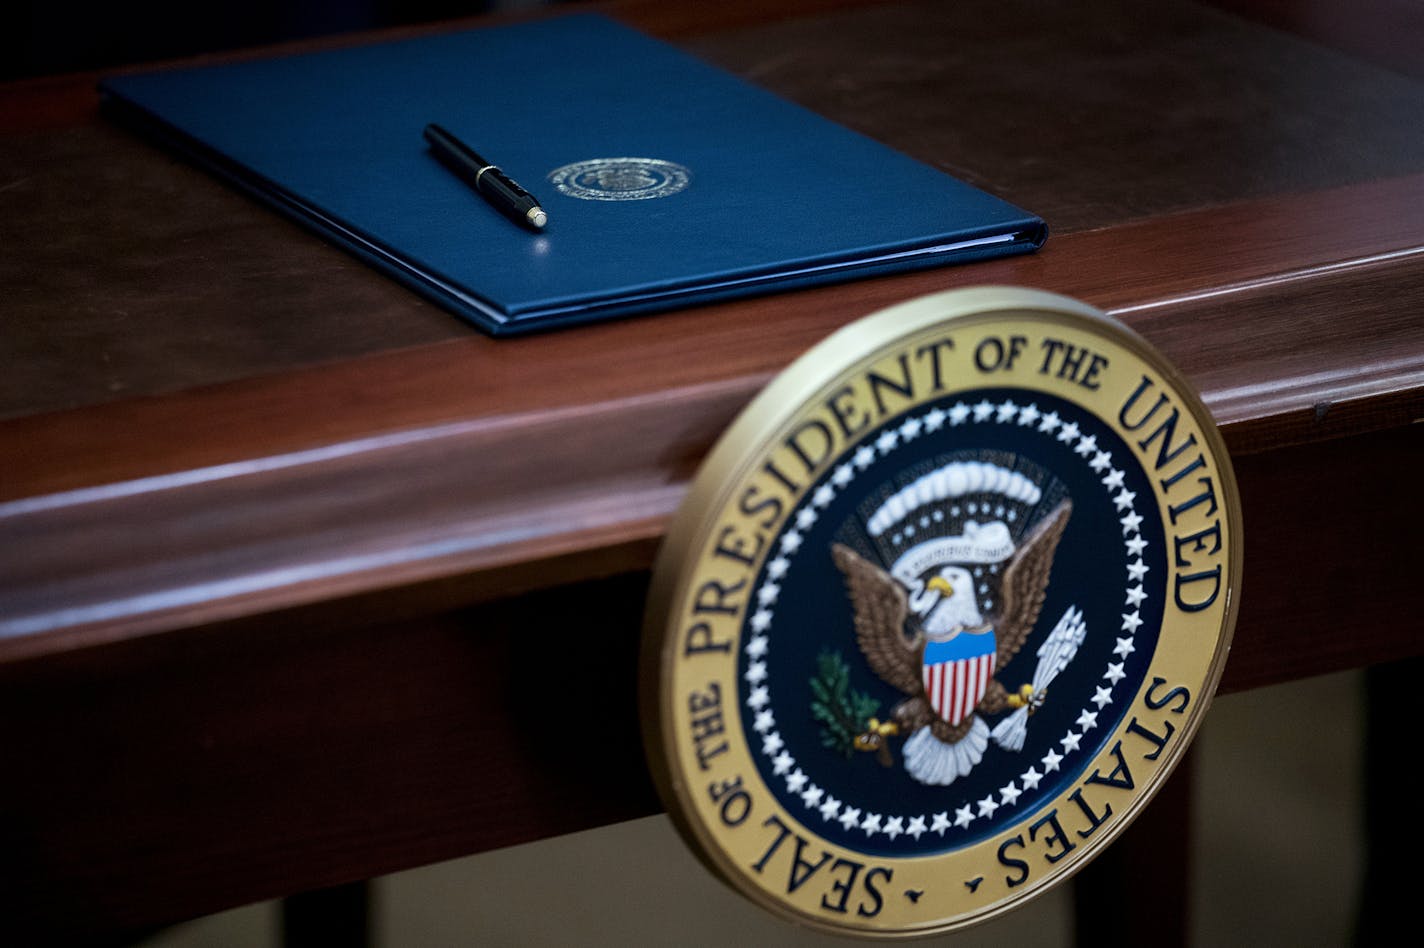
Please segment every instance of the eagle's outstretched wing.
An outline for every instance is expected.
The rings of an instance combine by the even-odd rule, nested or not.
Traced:
[[[1000,595],[1002,607],[995,624],[997,639],[996,670],[1001,670],[1017,653],[1036,622],[1045,598],[1047,584],[1055,552],[1072,511],[1071,501],[1065,499],[1048,515],[1039,522],[1025,539],[1003,574]]]
[[[904,630],[909,610],[906,590],[887,573],[842,544],[833,544],[832,557],[843,574],[853,607],[857,641],[870,666],[883,680],[913,697],[923,692],[919,652],[924,633],[917,630],[913,640],[907,640]]]

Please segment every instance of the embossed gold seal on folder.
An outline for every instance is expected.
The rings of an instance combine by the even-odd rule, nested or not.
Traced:
[[[751,899],[798,922],[841,933],[890,936],[948,931],[995,917],[1066,879],[1122,831],[1162,784],[1196,731],[1221,673],[1234,624],[1241,569],[1241,518],[1230,462],[1210,416],[1176,371],[1136,334],[1081,302],[1023,289],[979,288],[924,297],[870,316],[836,333],[788,368],[747,408],[708,457],[667,537],[655,571],[644,642],[645,737],[655,778],[678,827],[708,866]]]

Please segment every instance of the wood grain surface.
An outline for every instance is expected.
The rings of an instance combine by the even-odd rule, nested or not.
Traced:
[[[632,22],[678,39],[697,55],[1041,215],[1058,238],[1159,215],[1424,173],[1424,84],[1218,12],[1186,4],[1048,6],[1021,0],[873,5],[810,17],[793,16],[803,3],[753,6],[632,3]],[[0,418],[160,394],[472,336],[472,329],[275,213],[97,116],[93,75],[18,84],[0,95],[0,124],[13,128],[0,152],[0,292],[5,300],[9,372],[0,373]],[[517,344],[501,342],[501,355],[526,360]],[[68,114],[53,104],[66,100],[79,105]]]

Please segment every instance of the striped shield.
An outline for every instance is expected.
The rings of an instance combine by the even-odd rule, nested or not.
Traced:
[[[994,673],[996,661],[996,645],[993,629],[978,633],[961,632],[947,641],[926,643],[923,658],[922,676],[927,696],[934,710],[950,724],[958,724],[971,714],[982,698]]]

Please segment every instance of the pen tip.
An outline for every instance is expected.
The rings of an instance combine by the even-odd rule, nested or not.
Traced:
[[[536,207],[529,210],[526,216],[528,221],[533,227],[541,229],[547,224],[547,214],[542,208]]]

